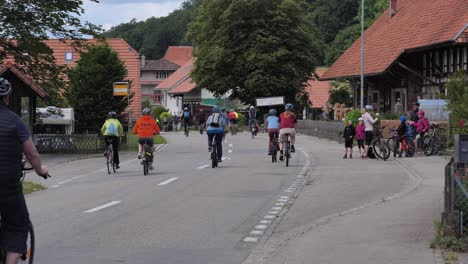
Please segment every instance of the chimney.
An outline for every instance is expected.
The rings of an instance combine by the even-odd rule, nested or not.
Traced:
[[[390,16],[393,17],[397,12],[398,4],[398,0],[390,0]]]
[[[145,67],[146,63],[146,60],[145,55],[141,55],[141,66],[142,68]]]

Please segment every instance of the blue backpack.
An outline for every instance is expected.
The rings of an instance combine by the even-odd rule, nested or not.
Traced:
[[[184,118],[186,119],[190,118],[190,112],[186,111],[184,113]]]
[[[115,124],[111,122],[107,127],[106,132],[107,135],[117,136],[118,135],[118,131],[117,128]]]
[[[414,136],[414,129],[412,125],[411,124],[407,124],[406,135],[409,138],[413,138]]]

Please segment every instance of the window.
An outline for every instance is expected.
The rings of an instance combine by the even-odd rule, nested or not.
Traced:
[[[68,50],[65,54],[65,61],[68,62],[73,62],[73,52],[69,51]]]
[[[155,79],[166,79],[169,75],[167,71],[159,71],[155,73]]]

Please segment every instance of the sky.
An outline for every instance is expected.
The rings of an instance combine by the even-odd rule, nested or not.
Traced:
[[[142,21],[154,16],[155,17],[159,17],[168,15],[171,12],[179,8],[184,0],[100,0],[99,3],[95,3],[88,0],[84,0],[84,5],[85,13],[82,17],[82,21],[88,21],[97,25],[102,25],[105,30],[107,30],[119,24],[128,22],[134,18],[138,21]]]

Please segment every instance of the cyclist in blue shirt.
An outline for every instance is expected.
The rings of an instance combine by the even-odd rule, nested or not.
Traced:
[[[265,125],[265,129],[268,133],[269,134],[268,155],[272,155],[271,148],[271,144],[274,136],[276,136],[276,138],[279,138],[279,119],[277,116],[277,111],[274,109],[270,109],[266,121]]]
[[[212,149],[213,139],[214,139],[218,157],[218,162],[222,162],[222,142],[225,129],[227,123],[224,118],[220,112],[220,108],[216,106],[212,110],[213,113],[209,116],[206,123],[207,129],[209,151],[210,153]]]

